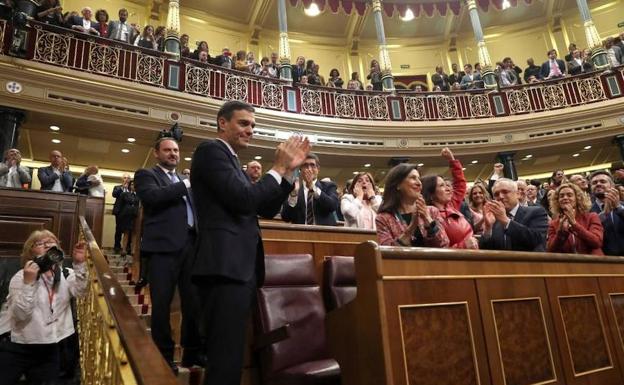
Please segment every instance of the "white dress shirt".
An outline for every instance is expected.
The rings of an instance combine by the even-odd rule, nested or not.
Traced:
[[[54,184],[51,190],[51,191],[58,192],[64,192],[64,189],[62,185],[61,180],[60,178],[62,174],[58,169],[54,169],[54,173],[58,176],[60,176],[54,182]]]

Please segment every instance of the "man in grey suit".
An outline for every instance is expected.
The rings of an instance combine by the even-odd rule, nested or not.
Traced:
[[[464,67],[465,74],[461,80],[460,85],[462,89],[472,89],[483,88],[483,83],[480,74],[474,74],[473,69],[471,64],[466,64]]]
[[[21,161],[21,152],[17,149],[8,149],[4,156],[4,161],[0,163],[0,187],[22,188],[24,184],[27,184],[31,182],[31,176],[28,168],[20,165]]]
[[[123,42],[129,44],[133,44],[135,39],[140,33],[135,24],[127,24],[128,12],[125,8],[121,8],[118,13],[119,17],[119,21],[110,21],[107,34],[107,38]]]

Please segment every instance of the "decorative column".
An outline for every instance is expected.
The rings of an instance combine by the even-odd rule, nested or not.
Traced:
[[[588,8],[587,0],[575,0],[579,9],[584,28],[588,46],[591,50],[591,58],[595,68],[601,70],[610,67],[610,63],[607,56],[606,50],[602,47],[602,43],[600,37],[592,19],[589,7]]]
[[[614,143],[618,146],[622,160],[624,160],[624,134],[621,134],[614,137]]]
[[[493,70],[490,56],[485,43],[483,31],[480,22],[477,6],[475,0],[466,0],[473,30],[477,44],[479,61],[482,65],[482,78],[485,88],[496,88],[497,84],[496,75]]]
[[[393,91],[395,90],[391,64],[387,47],[383,22],[382,13],[381,0],[372,0],[372,10],[376,28],[376,31],[379,49],[379,63],[382,74],[382,86],[384,91]]]
[[[502,152],[497,154],[500,161],[503,165],[503,172],[505,177],[514,180],[518,180],[518,175],[515,166],[514,160],[515,152]]]
[[[288,35],[286,5],[286,0],[279,0],[277,5],[278,11],[279,37],[279,41],[280,79],[292,82],[292,75],[291,56]]]
[[[21,110],[5,107],[0,107],[0,159],[3,157],[6,150],[17,147],[19,139],[19,129],[25,116],[25,112]]]
[[[176,60],[180,58],[180,51],[181,45],[179,37],[180,37],[180,27],[179,4],[179,0],[169,0],[168,12],[167,19],[166,30],[165,45],[164,50],[165,52],[176,56]]]

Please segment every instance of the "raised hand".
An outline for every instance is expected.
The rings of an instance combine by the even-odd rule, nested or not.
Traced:
[[[502,163],[496,163],[494,164],[493,173],[497,175],[502,176],[504,172],[503,173],[504,167]]]
[[[487,201],[485,206],[484,207],[483,212],[484,218],[483,216],[484,228],[486,230],[491,230],[496,220],[496,218],[491,209],[487,204]]]
[[[73,262],[78,264],[81,263],[85,262],[86,258],[86,244],[84,241],[80,241],[82,242],[79,242],[74,246],[72,254]]]
[[[450,161],[455,159],[453,154],[451,150],[447,147],[444,147],[441,152],[441,156]]]
[[[276,150],[274,169],[276,171],[282,175],[293,171],[302,164],[311,148],[311,145],[308,138],[302,136],[296,135],[291,137],[287,140],[279,144]]]
[[[614,188],[611,188],[606,192],[604,200],[605,204],[604,205],[604,212],[607,213],[611,212],[613,210],[619,206],[620,198],[618,190]]]
[[[361,184],[359,183],[358,183],[354,186],[353,190],[354,194],[357,199],[362,200],[364,199],[364,192]]]
[[[496,201],[489,201],[485,203],[485,207],[488,207],[491,212],[497,221],[501,222],[502,224],[506,225],[509,220],[503,203]]]
[[[39,271],[39,267],[35,262],[31,260],[26,263],[24,268],[23,271],[23,282],[26,284],[32,284],[37,278]]]

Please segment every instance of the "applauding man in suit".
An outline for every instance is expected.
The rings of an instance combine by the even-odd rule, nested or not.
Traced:
[[[204,142],[195,149],[191,171],[191,177],[198,217],[199,236],[196,247],[196,258],[193,267],[193,281],[198,285],[201,302],[201,329],[205,337],[207,361],[204,384],[227,385],[239,385],[242,371],[245,334],[250,308],[256,293],[256,288],[264,281],[264,252],[257,216],[271,218],[275,215],[293,187],[289,180],[294,170],[302,163],[310,149],[309,140],[298,135],[277,146],[274,165],[260,180],[253,184],[241,168],[237,154],[248,147],[255,126],[254,107],[242,102],[230,101],[223,105],[217,115],[217,139]]]
[[[545,251],[546,235],[548,227],[548,217],[546,211],[540,206],[521,206],[519,201],[517,184],[512,179],[500,178],[494,184],[492,190],[495,201],[487,202],[484,207],[484,232],[479,245],[479,249],[526,251]]]
[[[163,137],[156,142],[153,152],[157,165],[149,169],[139,169],[135,174],[136,191],[144,207],[144,217],[141,244],[141,260],[149,259],[148,277],[152,304],[152,319],[151,323],[152,337],[159,350],[174,372],[178,369],[174,362],[174,341],[171,336],[170,317],[170,309],[176,286],[179,288],[182,312],[181,343],[184,350],[182,365],[189,366],[198,363],[199,341],[199,331],[196,321],[198,300],[195,288],[191,283],[190,277],[193,246],[196,236],[195,216],[189,180],[183,178],[175,171],[179,161],[179,149],[177,141],[170,137]]]
[[[317,155],[310,153],[301,166],[300,180],[295,182],[295,188],[291,193],[286,203],[284,203],[281,214],[283,220],[289,222],[297,224],[320,225],[336,226],[336,221],[335,212],[339,206],[339,200],[337,194],[337,189],[335,183],[329,182],[318,181],[318,176],[320,168],[320,163]]]

